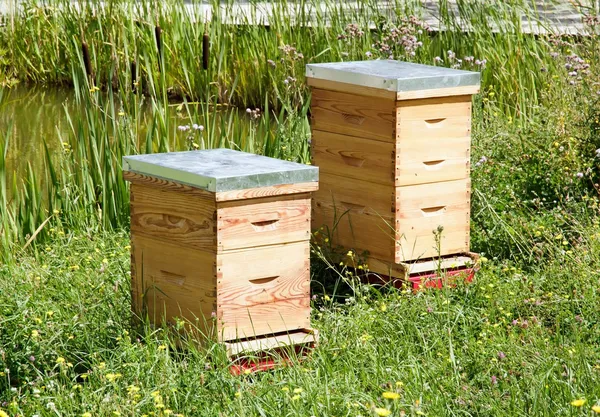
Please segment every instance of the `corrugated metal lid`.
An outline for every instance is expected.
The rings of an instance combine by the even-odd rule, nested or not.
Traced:
[[[369,60],[364,61],[312,64],[306,65],[306,73],[307,77],[397,92],[425,90],[480,85],[480,73],[434,66],[391,60]]]
[[[318,168],[311,166],[228,149],[205,150],[149,154],[123,157],[123,171],[128,171],[184,184],[214,192],[230,191],[279,185],[318,181]]]

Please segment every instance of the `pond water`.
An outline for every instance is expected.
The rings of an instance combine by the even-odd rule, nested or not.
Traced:
[[[26,175],[28,164],[35,173],[43,173],[46,169],[45,144],[52,159],[59,158],[63,151],[62,142],[70,143],[74,133],[69,120],[75,121],[84,115],[84,108],[76,102],[73,90],[65,88],[17,86],[11,89],[5,89],[3,98],[0,104],[0,144],[8,136],[9,144],[7,159],[7,186],[10,200],[13,180],[17,179],[17,184]],[[271,136],[276,128],[276,124],[263,119],[258,122],[250,114],[235,108],[216,109],[207,114],[195,108],[193,122],[202,125],[210,124],[210,137],[219,139],[211,145],[198,141],[199,147],[220,146],[227,146],[227,142],[223,142],[220,138],[228,138],[236,143],[251,135]],[[190,117],[185,117],[179,105],[175,103],[168,106],[167,116],[171,127],[168,134],[171,151],[189,149],[190,143],[185,132],[177,127],[183,125],[192,125]],[[144,150],[145,131],[151,117],[151,106],[146,104],[138,117],[141,126],[136,139],[140,148]],[[44,191],[45,175],[40,175],[37,179]],[[242,150],[253,151],[241,145]]]

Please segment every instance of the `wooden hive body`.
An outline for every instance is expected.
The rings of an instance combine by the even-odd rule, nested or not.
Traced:
[[[310,328],[310,288],[309,247],[311,214],[310,193],[319,187],[316,181],[214,192],[127,170],[124,175],[131,183],[132,299],[133,310],[139,315],[147,315],[153,323],[173,323],[177,320],[188,322],[203,333],[221,341],[229,341]]]
[[[472,94],[478,91],[478,85],[398,92],[308,77],[312,89],[311,116],[313,164],[320,168],[320,188],[313,199],[313,228],[325,226],[329,229],[333,244],[355,250],[357,254],[368,253],[367,259],[372,271],[385,274],[396,264],[469,251],[470,207],[470,142]],[[433,232],[443,227],[439,241]]]

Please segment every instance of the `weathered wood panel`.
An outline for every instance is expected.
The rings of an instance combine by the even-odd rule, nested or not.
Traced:
[[[270,245],[291,242],[304,241],[310,239],[310,194],[305,194],[284,196],[217,203],[217,243],[220,251],[224,251],[255,246]]]

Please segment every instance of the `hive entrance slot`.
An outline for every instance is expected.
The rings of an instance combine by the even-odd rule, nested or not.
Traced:
[[[253,227],[256,231],[262,231],[273,230],[277,228],[277,223],[280,219],[270,219],[272,220],[268,220],[252,222],[251,223]]]
[[[431,216],[439,215],[443,213],[446,207],[447,206],[437,206],[433,207],[423,208],[421,210],[424,216],[428,217]]]
[[[432,119],[428,119],[424,121],[429,125],[437,125],[447,119],[445,118],[436,118]]]
[[[270,282],[277,279],[280,276],[270,276],[272,277],[267,277],[254,279],[250,279],[249,282],[256,285],[262,285]]]

